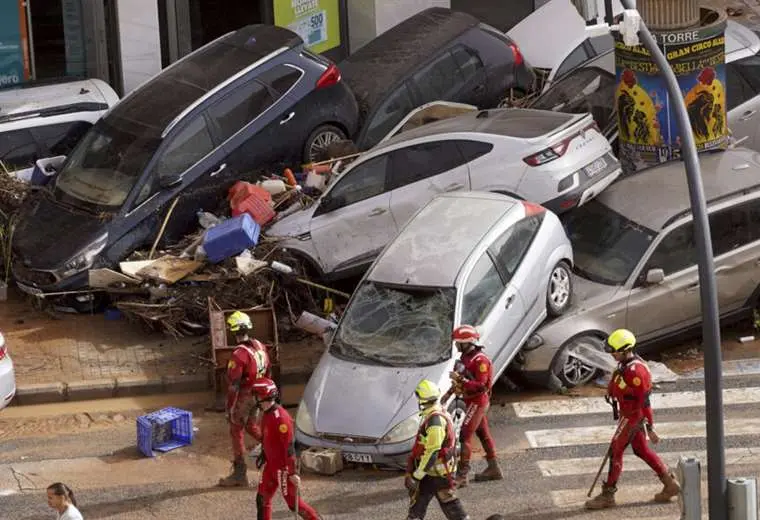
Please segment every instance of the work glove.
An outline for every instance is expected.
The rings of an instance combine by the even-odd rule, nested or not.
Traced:
[[[419,485],[419,481],[415,479],[410,475],[405,476],[405,486],[411,496],[417,492]]]
[[[658,444],[660,440],[659,436],[655,430],[653,425],[648,424],[646,425],[646,429],[648,436],[649,440],[654,444]]]

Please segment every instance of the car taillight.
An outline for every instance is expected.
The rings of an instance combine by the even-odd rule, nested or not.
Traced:
[[[338,83],[341,79],[341,74],[339,69],[335,64],[331,64],[316,82],[316,89],[332,86]]]
[[[523,64],[524,60],[523,56],[518,46],[514,43],[510,43],[509,46],[512,52],[514,61],[516,66],[519,66]]]
[[[535,215],[540,214],[546,211],[546,208],[545,208],[539,204],[531,202],[526,201],[522,201],[524,208],[525,212],[525,216],[528,217]]]
[[[537,166],[548,163],[561,157],[565,154],[569,145],[572,140],[580,135],[583,135],[588,129],[593,129],[600,133],[599,127],[594,120],[579,132],[570,136],[555,144],[533,155],[523,158],[524,162],[531,166]]]

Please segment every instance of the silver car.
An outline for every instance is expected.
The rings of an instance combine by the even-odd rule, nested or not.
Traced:
[[[701,307],[692,218],[687,186],[681,162],[672,162],[637,173],[614,184],[591,203],[565,216],[564,222],[574,250],[574,301],[569,312],[538,329],[525,346],[523,370],[529,378],[555,388],[561,385],[568,387],[584,384],[595,376],[596,369],[582,359],[585,349],[602,350],[605,336],[615,329],[625,327],[634,332],[644,350],[655,341],[679,336],[701,323]],[[700,155],[702,177],[709,214],[720,310],[723,320],[746,316],[759,302],[760,260],[760,154],[741,148]]]
[[[4,336],[0,332],[0,410],[9,405],[15,395],[16,389],[15,381],[14,366],[7,349]]]
[[[416,435],[419,418],[413,389],[423,377],[445,387],[449,387],[448,372],[454,367],[455,351],[450,332],[461,323],[477,325],[484,342],[485,350],[494,363],[494,377],[499,377],[523,344],[548,315],[559,316],[567,309],[571,295],[570,271],[573,261],[571,246],[557,216],[541,206],[497,194],[473,192],[438,196],[417,213],[373,264],[356,289],[329,344],[306,387],[296,417],[296,440],[303,445],[342,449],[346,461],[395,465],[403,463]],[[462,404],[448,403],[458,426],[463,418]]]
[[[586,203],[617,179],[622,167],[589,114],[574,115],[524,109],[497,109],[481,111],[435,122],[407,131],[382,143],[360,157],[331,185],[316,203],[275,223],[266,233],[271,237],[283,237],[282,246],[314,268],[317,274],[327,278],[341,278],[362,273],[412,215],[434,197],[445,192],[484,191],[501,193],[536,202],[558,213]]]

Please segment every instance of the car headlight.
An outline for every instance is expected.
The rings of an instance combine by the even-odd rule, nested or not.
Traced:
[[[312,436],[316,436],[316,431],[314,428],[312,419],[309,413],[308,408],[304,400],[301,400],[297,411],[296,418],[296,426],[300,431],[306,435]]]
[[[420,417],[419,413],[415,413],[414,415],[396,425],[388,434],[383,437],[382,442],[385,443],[397,443],[405,441],[416,436],[420,425]]]
[[[108,241],[108,234],[106,233],[90,244],[77,255],[66,262],[59,271],[61,278],[66,278],[73,275],[90,268],[92,266],[96,256],[104,249]]]

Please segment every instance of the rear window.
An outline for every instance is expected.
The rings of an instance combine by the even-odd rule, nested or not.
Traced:
[[[571,120],[573,115],[556,112],[533,111],[514,109],[507,109],[500,111],[483,111],[489,113],[489,121],[484,130],[488,132],[509,137],[528,139],[543,136],[556,130]]]

